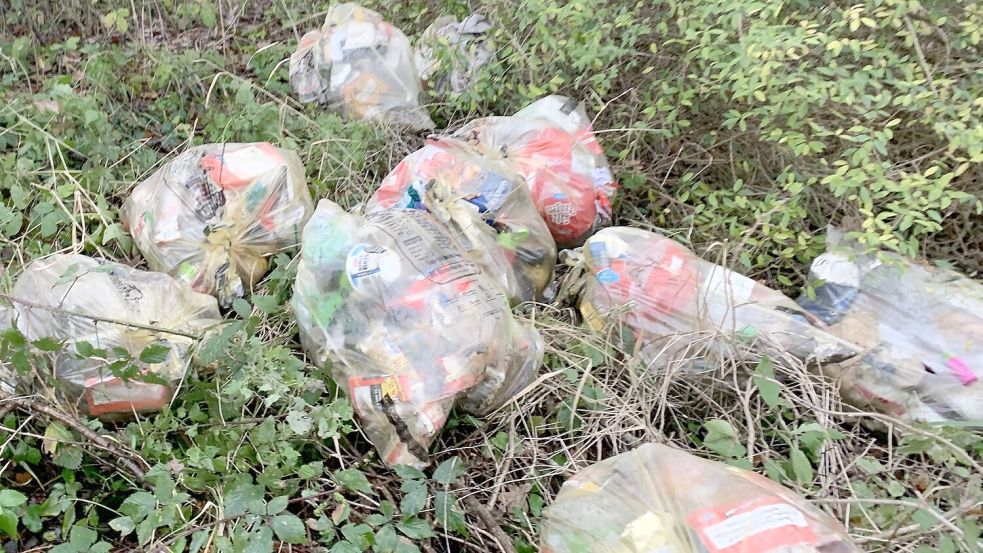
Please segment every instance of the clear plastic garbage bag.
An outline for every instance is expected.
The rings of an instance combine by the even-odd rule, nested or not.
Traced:
[[[542,552],[550,553],[860,553],[860,549],[853,544],[840,523],[793,492],[755,473],[698,457],[663,445],[647,444],[587,467],[565,483],[551,506],[545,510],[541,539]]]
[[[66,346],[54,361],[54,375],[70,398],[77,399],[82,411],[101,418],[124,418],[135,412],[143,413],[157,411],[170,402],[175,384],[183,378],[196,338],[222,321],[215,298],[194,291],[166,274],[145,271],[76,254],[50,256],[31,262],[16,281],[11,292],[13,306],[17,328],[31,341],[49,337],[65,342]],[[124,349],[141,372],[132,379],[121,379],[108,366],[121,358],[116,348]],[[139,360],[140,354],[151,344],[169,347],[163,362],[149,364]],[[108,359],[77,356],[81,342],[108,353]]]
[[[495,159],[507,159],[517,167],[530,189],[534,201],[560,247],[576,247],[598,229],[611,223],[611,201],[617,187],[606,159],[594,135],[583,107],[579,102],[560,96],[548,96],[537,101],[510,117],[491,117],[474,120],[453,134],[473,145],[483,155]]]
[[[308,32],[300,40],[297,51],[291,55],[289,65],[290,82],[302,103],[316,102],[340,110],[347,117],[358,120],[380,119],[418,130],[433,128],[433,123],[419,104],[420,84],[409,40],[400,30],[387,22],[376,12],[353,3],[343,3],[331,7],[321,30]]]
[[[0,397],[3,394],[10,394],[14,393],[17,382],[17,374],[13,367],[9,366],[7,360],[2,356],[0,356]],[[0,337],[13,326],[13,318],[14,312],[12,308],[8,306],[0,304]]]
[[[669,361],[680,362],[692,370],[714,368],[714,360],[731,358],[745,349],[732,346],[747,346],[762,341],[803,360],[827,363],[849,359],[859,354],[858,348],[825,332],[822,323],[801,308],[791,299],[738,273],[701,259],[679,243],[655,233],[636,228],[609,227],[593,235],[582,248],[583,266],[587,272],[579,302],[579,309],[590,327],[601,329],[612,319],[625,322],[625,341],[647,364],[664,367]]]
[[[907,420],[929,422],[956,420],[983,422],[983,284],[953,271],[920,263],[886,252],[864,254],[849,245],[841,244],[839,232],[832,231],[829,250],[812,262],[809,279],[814,289],[798,298],[800,305],[827,323],[831,332],[871,352],[880,362],[843,369],[841,388],[845,397],[859,407],[875,409]]]
[[[441,138],[430,142],[421,149],[404,158],[383,181],[380,187],[366,205],[367,212],[396,207],[426,209],[458,238],[470,258],[477,263],[485,274],[498,280],[512,303],[541,299],[552,280],[557,251],[548,227],[532,203],[529,193],[522,180],[508,163],[483,158],[462,142],[451,138]]]
[[[292,302],[304,348],[314,363],[328,366],[336,383],[347,392],[364,431],[388,464],[427,465],[427,451],[455,404],[480,415],[501,406],[531,382],[542,362],[543,344],[536,330],[515,321],[501,289],[469,259],[455,240],[430,214],[422,210],[397,208],[375,212],[363,217],[349,214],[334,203],[322,199],[304,231],[302,251]]]
[[[179,155],[135,188],[123,207],[126,223],[136,244],[152,270],[166,272],[200,292],[216,295],[224,308],[253,287],[267,272],[269,255],[299,244],[300,231],[313,210],[313,202],[306,184],[303,166],[295,153],[264,143],[246,144],[212,144],[194,147]]]
[[[420,79],[425,88],[430,81],[434,90],[440,94],[453,93],[458,94],[467,90],[475,84],[479,70],[491,61],[493,51],[488,32],[492,27],[483,15],[475,13],[459,21],[453,16],[438,17],[422,34],[414,53],[414,58]],[[449,66],[441,64],[445,59]]]

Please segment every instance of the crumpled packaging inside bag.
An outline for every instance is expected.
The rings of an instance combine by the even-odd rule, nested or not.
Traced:
[[[758,474],[701,458],[667,446],[646,444],[586,468],[564,483],[553,503],[544,512],[541,536],[542,552],[547,553],[860,553],[840,523],[798,495]]]
[[[37,259],[29,264],[15,282],[10,295],[20,301],[13,301],[17,328],[30,341],[48,337],[65,342],[66,346],[54,361],[54,375],[68,397],[78,401],[79,409],[90,415],[108,419],[125,418],[133,414],[158,411],[170,402],[175,384],[183,378],[196,338],[222,321],[215,298],[196,292],[166,274],[139,270],[120,264],[98,260],[82,255],[59,255]],[[120,358],[116,348],[124,349],[141,371],[133,379],[121,379],[107,365]],[[139,361],[140,354],[151,344],[169,347],[164,362],[150,364]],[[109,360],[78,355],[83,341],[93,348],[108,352]]]
[[[309,32],[302,37],[296,51],[291,55],[289,65],[290,82],[302,103],[316,102],[341,111],[347,117],[357,120],[383,120],[417,130],[430,129],[435,126],[418,102],[421,89],[410,42],[400,30],[387,22],[376,12],[353,3],[345,3],[331,6],[321,29]]]
[[[422,33],[414,53],[414,59],[423,87],[432,82],[432,89],[439,94],[453,93],[458,95],[475,85],[479,70],[490,62],[493,56],[494,49],[489,36],[492,26],[482,14],[474,13],[459,21],[454,16],[444,16],[437,19]]]
[[[798,299],[800,305],[827,323],[831,333],[854,342],[881,361],[845,368],[841,375],[844,397],[859,407],[875,409],[909,421],[936,422],[951,420],[983,422],[983,284],[954,271],[921,263],[886,252],[864,253],[854,245],[845,243],[839,231],[830,232],[829,249],[812,263],[809,276],[813,288]]]
[[[138,248],[152,270],[166,272],[200,292],[215,295],[224,308],[250,290],[267,273],[269,256],[276,252],[299,244],[300,232],[313,210],[313,201],[307,187],[302,164],[294,152],[275,147],[268,143],[210,144],[190,148],[165,165],[134,189],[123,208],[126,223]]]
[[[465,144],[452,138],[442,138],[431,141],[421,149],[404,158],[383,181],[380,187],[366,205],[367,212],[396,207],[426,209],[460,241],[470,259],[477,263],[485,274],[499,282],[513,304],[544,298],[552,281],[557,251],[549,229],[532,202],[528,190],[521,179],[507,162],[485,159]]]
[[[512,116],[487,117],[471,121],[453,134],[465,141],[486,157],[507,160],[516,166],[530,190],[533,200],[549,227],[558,246],[562,248],[578,247],[595,231],[611,223],[611,206],[617,186],[608,163],[596,138],[583,106],[577,101],[560,96],[549,96],[536,101]]]
[[[375,212],[363,217],[349,214],[334,203],[322,199],[304,231],[302,251],[292,303],[301,333],[301,343],[314,363],[328,366],[336,383],[348,393],[362,428],[387,464],[427,465],[429,448],[455,404],[470,412],[484,414],[499,407],[532,382],[542,362],[544,345],[537,331],[516,321],[500,288],[467,257],[457,242],[429,213],[421,210],[396,208]]]
[[[579,298],[579,309],[590,327],[601,329],[610,322],[623,322],[626,346],[650,366],[660,368],[671,362],[681,363],[691,370],[713,369],[719,360],[739,356],[746,346],[760,345],[785,351],[801,360],[825,363],[851,360],[860,353],[859,348],[826,332],[822,323],[784,295],[740,274],[700,258],[679,243],[656,233],[630,227],[609,227],[593,235],[582,248],[583,286]]]

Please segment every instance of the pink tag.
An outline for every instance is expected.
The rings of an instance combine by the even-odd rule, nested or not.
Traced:
[[[972,384],[978,380],[977,376],[967,364],[961,359],[957,357],[950,357],[947,362],[947,366],[954,372],[964,386]]]

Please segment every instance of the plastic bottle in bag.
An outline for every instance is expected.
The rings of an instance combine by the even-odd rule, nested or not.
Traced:
[[[907,420],[930,422],[950,420],[983,420],[983,284],[950,270],[926,265],[886,252],[864,254],[858,249],[842,243],[839,232],[832,231],[829,250],[812,262],[809,279],[814,285],[812,293],[803,294],[798,300],[801,306],[826,322],[830,332],[855,343],[881,361],[848,368],[839,374],[844,397],[860,407],[870,407]]]
[[[300,40],[297,51],[291,55],[289,66],[290,82],[302,103],[315,102],[339,109],[347,117],[358,120],[380,119],[393,122],[414,129],[429,129],[435,126],[419,103],[420,85],[409,40],[400,30],[387,22],[376,12],[353,3],[342,3],[331,7],[321,30],[308,32]]]
[[[428,459],[427,450],[443,426],[455,402],[468,411],[481,414],[499,407],[532,381],[542,361],[543,345],[537,331],[516,321],[500,288],[466,256],[458,243],[427,211],[396,208],[374,212],[364,217],[348,214],[334,203],[322,199],[304,231],[302,253],[292,300],[305,350],[317,365],[328,363],[334,380],[347,392],[364,431],[386,463],[424,466]]]
[[[268,143],[210,144],[191,148],[178,156],[136,187],[123,206],[125,220],[137,246],[152,270],[166,272],[200,292],[216,295],[224,308],[253,287],[267,271],[269,255],[298,244],[301,229],[313,210],[313,202],[307,188],[302,164],[295,153],[275,147]]]
[[[475,13],[459,21],[454,16],[444,16],[437,19],[422,33],[414,53],[414,58],[421,82],[425,88],[433,79],[433,90],[444,95],[449,92],[458,94],[472,87],[477,77],[478,70],[491,60],[493,49],[488,35],[491,25],[483,15]],[[445,71],[441,65],[441,54],[449,57],[450,67]]]
[[[858,348],[825,332],[821,322],[798,306],[793,300],[738,273],[701,259],[679,243],[655,233],[636,228],[613,227],[603,229],[591,237],[581,249],[587,274],[578,307],[590,326],[601,330],[611,317],[622,317],[632,333],[627,337],[646,362],[660,366],[668,361],[693,360],[690,364],[697,369],[711,367],[714,356],[724,358],[735,355],[734,343],[749,344],[763,338],[802,360],[832,362],[852,358],[860,353]]]
[[[196,337],[222,321],[215,298],[194,291],[166,274],[142,271],[120,264],[98,260],[82,255],[54,255],[30,262],[14,284],[11,295],[18,300],[13,302],[16,326],[31,341],[49,337],[65,342],[66,346],[57,356],[54,363],[55,376],[69,397],[79,400],[80,409],[90,415],[109,419],[124,418],[135,412],[147,413],[159,410],[171,400],[175,384],[183,378]],[[124,350],[140,370],[140,376],[125,380],[112,372],[108,365],[121,358],[116,348]],[[139,360],[141,353],[151,344],[168,347],[164,362],[146,363]],[[82,342],[107,353],[108,358],[77,355],[87,351],[79,346]]]
[[[458,238],[470,258],[478,264],[485,274],[498,280],[512,303],[541,299],[552,280],[557,253],[555,244],[548,228],[532,202],[527,189],[512,167],[505,162],[483,158],[462,142],[450,137],[430,141],[421,149],[404,158],[383,181],[380,187],[366,205],[367,212],[396,207],[426,209]]]
[[[474,120],[453,134],[473,145],[483,155],[496,159],[507,159],[517,167],[530,189],[534,201],[560,247],[576,247],[597,229],[611,223],[611,203],[616,187],[608,163],[594,135],[583,107],[579,102],[560,96],[548,96],[537,101],[510,117],[491,117]]]
[[[545,510],[541,538],[542,552],[547,553],[860,553],[837,521],[793,492],[755,473],[707,460],[663,445],[647,444],[588,467],[564,483],[553,504]]]

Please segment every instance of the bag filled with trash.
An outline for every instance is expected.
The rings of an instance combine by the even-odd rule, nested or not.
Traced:
[[[492,57],[493,48],[488,35],[492,26],[482,14],[474,13],[459,21],[454,16],[444,16],[437,19],[422,33],[414,53],[414,58],[420,79],[425,88],[432,81],[432,89],[439,94],[461,93],[474,86],[479,69],[488,64]]]
[[[417,130],[434,128],[434,124],[419,104],[420,84],[409,40],[399,29],[387,22],[376,12],[353,3],[342,3],[331,7],[321,30],[308,32],[300,40],[297,51],[291,55],[289,65],[290,82],[302,103],[316,102],[341,111],[347,117],[357,120],[384,120]]]
[[[269,255],[299,244],[300,231],[313,210],[313,202],[306,184],[303,166],[295,153],[264,143],[245,144],[211,144],[194,147],[176,157],[135,188],[123,207],[125,220],[136,244],[152,270],[165,272],[203,293],[216,295],[224,308],[250,290],[267,271]]]
[[[885,252],[864,253],[860,248],[843,242],[841,232],[834,230],[830,232],[829,249],[812,262],[809,277],[812,287],[797,300],[801,306],[828,324],[831,333],[855,343],[881,361],[843,369],[841,387],[845,398],[859,407],[874,409],[909,421],[938,422],[950,420],[983,421],[983,346],[983,284],[951,270],[932,266]]]
[[[440,138],[429,142],[421,149],[404,158],[383,181],[380,187],[366,205],[366,212],[398,207],[426,209],[458,239],[471,260],[476,262],[487,276],[498,280],[512,304],[542,299],[552,281],[557,252],[555,244],[548,228],[532,202],[528,190],[521,179],[507,162],[483,158],[466,144],[452,138]]]
[[[602,461],[583,470],[564,483],[553,503],[545,510],[540,541],[543,553],[860,553],[839,522],[800,496],[756,473],[701,458],[673,448],[656,444],[645,444],[633,450]]]
[[[729,358],[740,354],[741,348],[732,347],[758,344],[775,347],[802,360],[826,363],[848,359],[859,355],[859,348],[824,331],[824,325],[789,298],[738,273],[701,259],[679,243],[653,232],[630,227],[610,227],[597,232],[582,247],[582,267],[587,271],[579,297],[579,309],[590,326],[600,331],[609,322],[624,322],[623,336],[628,353],[636,353],[650,366],[665,366],[670,362],[679,362],[694,370],[713,368],[715,358]]]
[[[54,375],[68,397],[77,401],[84,413],[106,419],[125,418],[133,414],[157,411],[170,402],[175,384],[183,378],[194,345],[199,336],[222,321],[215,298],[195,291],[166,274],[139,270],[128,266],[79,255],[58,254],[32,261],[17,279],[11,291],[16,326],[29,341],[48,337],[65,342],[65,348],[57,354],[54,363]],[[140,357],[149,346],[156,346],[158,358]]]
[[[549,226],[558,246],[564,248],[579,246],[594,231],[611,223],[611,202],[617,187],[606,159],[594,135],[583,107],[579,102],[560,96],[549,96],[536,101],[511,117],[489,117],[474,120],[455,132],[455,136],[471,144],[484,156],[495,159],[506,159],[516,166],[530,190],[535,204]]]
[[[429,447],[443,426],[455,403],[469,412],[484,414],[502,405],[531,382],[542,362],[543,344],[536,330],[515,321],[501,289],[466,256],[454,237],[424,210],[396,208],[378,211],[364,217],[352,215],[328,200],[321,201],[304,231],[302,251],[292,303],[301,333],[301,343],[315,364],[328,365],[336,383],[347,392],[364,431],[388,464],[427,465]]]

